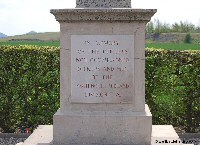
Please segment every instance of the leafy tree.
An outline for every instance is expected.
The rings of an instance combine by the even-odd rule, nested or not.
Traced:
[[[189,21],[181,22],[183,21],[180,22],[181,32],[185,33],[183,32],[187,33],[192,32],[194,32],[195,28],[195,25],[191,23],[187,22]]]
[[[192,38],[189,32],[188,34],[186,34],[184,41],[184,42],[189,44],[192,43]]]
[[[154,33],[154,24],[151,20],[148,24],[147,22],[146,28],[146,32],[149,33]]]
[[[175,32],[180,32],[181,30],[181,29],[178,23],[176,21],[173,25],[172,23],[172,31]]]
[[[184,21],[180,21],[179,23],[176,22],[173,24],[172,25],[164,22],[164,23],[157,19],[154,19],[154,21],[149,22],[146,27],[146,32],[149,33],[153,33],[157,34],[164,33],[176,32],[181,33],[187,33],[198,32],[196,33],[200,32],[200,26],[196,26],[193,24],[187,21],[183,22]]]

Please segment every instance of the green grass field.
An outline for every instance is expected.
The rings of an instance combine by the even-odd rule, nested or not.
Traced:
[[[59,47],[60,46],[60,42],[58,41],[40,41],[42,42],[34,41],[15,41],[17,42],[12,41],[9,41],[5,42],[0,42],[0,46],[3,45],[10,45],[14,46],[25,45],[30,45],[45,46],[54,46]]]
[[[171,50],[200,50],[200,44],[187,44],[183,43],[179,44],[175,43],[147,43],[146,46],[148,48],[155,48],[159,49],[162,48],[160,49]]]
[[[175,43],[146,43],[146,48],[153,48],[169,50],[200,50],[200,44],[187,44],[183,43],[179,44]],[[58,47],[60,46],[60,42],[58,41],[40,41],[42,42],[36,41],[20,41],[22,42],[18,41],[14,42],[12,41],[8,41],[6,42],[0,42],[0,45],[10,45],[14,46],[23,45],[29,45],[46,46],[54,46]]]

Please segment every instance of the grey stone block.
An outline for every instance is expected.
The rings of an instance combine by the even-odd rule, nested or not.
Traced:
[[[152,128],[151,141],[151,145],[184,145],[181,143],[157,143],[157,141],[161,141],[165,140],[170,141],[180,141],[179,137],[178,136],[175,131],[171,125],[153,125]],[[25,141],[23,145],[67,145],[65,144],[57,144],[53,143],[53,125],[40,125],[29,138]],[[80,144],[72,144],[75,145],[88,145],[83,143],[82,143]],[[108,145],[120,145],[122,144],[117,144],[112,143]],[[101,144],[92,144],[95,145],[103,145],[103,141]]]
[[[105,112],[101,111],[95,112],[70,112],[63,114],[59,111],[54,115],[54,128],[53,135],[54,143],[56,144],[60,143],[64,143],[68,145],[73,144],[106,144],[111,144],[130,145],[135,144],[150,145],[151,140],[152,124],[152,116],[147,105],[145,112],[126,112],[120,111],[116,112],[112,111]]]
[[[131,0],[119,0],[121,1],[117,0],[76,0],[76,7],[79,8],[130,8],[131,6]]]

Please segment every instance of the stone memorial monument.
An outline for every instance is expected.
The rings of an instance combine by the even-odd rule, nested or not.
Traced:
[[[152,136],[152,116],[147,105],[145,105],[145,28],[146,24],[157,11],[154,9],[131,9],[131,0],[76,0],[76,9],[53,9],[51,12],[60,24],[60,46],[60,108],[53,118],[53,126],[40,126],[25,144],[44,145],[50,144],[82,145],[98,145],[102,144],[107,145],[150,145]],[[156,130],[160,129],[165,130],[157,125]]]
[[[61,64],[61,105],[59,111],[54,115],[53,134],[54,143],[77,144],[83,143],[88,144],[150,144],[151,140],[152,124],[152,117],[148,107],[145,103],[145,41],[145,26],[157,10],[131,9],[131,0],[77,0],[77,9],[68,9],[50,10],[60,24],[61,40],[61,48],[60,52]]]

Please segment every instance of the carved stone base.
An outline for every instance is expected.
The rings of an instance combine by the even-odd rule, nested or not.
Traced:
[[[145,112],[105,112],[101,111],[97,112],[70,112],[63,114],[58,111],[54,116],[53,137],[55,145],[60,143],[65,144],[69,145],[74,144],[84,144],[88,145],[95,144],[111,144],[128,145],[137,144],[146,145],[150,145],[151,141],[152,123],[152,116],[147,105],[146,106]]]
[[[151,144],[152,145],[182,145],[182,144],[178,136],[175,131],[171,125],[153,125],[152,127]],[[22,145],[57,145],[53,143],[53,126],[51,125],[42,125],[38,127],[34,132]],[[162,141],[172,141],[169,143],[162,143]],[[83,143],[82,143],[78,145],[83,145]],[[176,142],[178,143],[173,143],[173,141]],[[111,144],[109,145],[115,145],[113,144],[115,143]],[[101,143],[100,145],[102,145]]]

